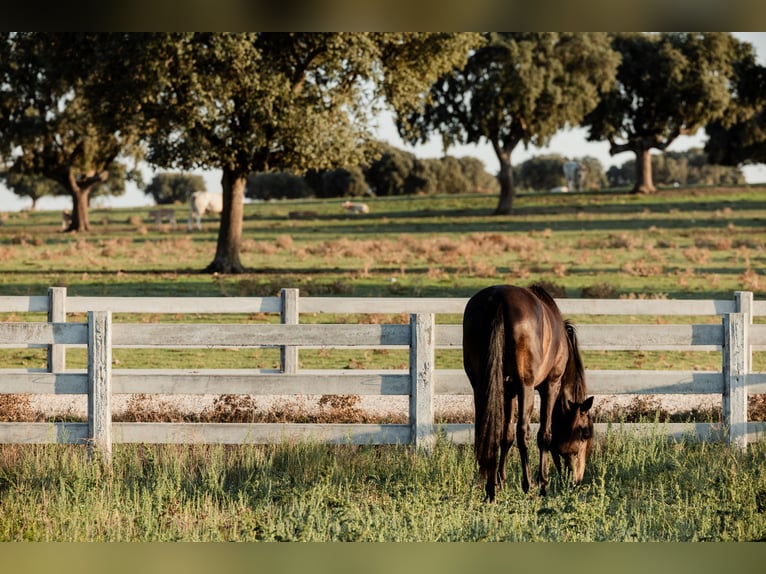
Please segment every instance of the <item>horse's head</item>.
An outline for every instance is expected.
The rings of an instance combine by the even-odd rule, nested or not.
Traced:
[[[593,395],[581,403],[568,401],[568,408],[563,414],[562,419],[559,424],[554,425],[554,432],[552,450],[557,467],[561,470],[560,466],[559,457],[563,458],[565,467],[571,474],[575,484],[579,484],[583,478],[587,456],[590,450],[594,434],[592,417],[590,412],[593,402]]]

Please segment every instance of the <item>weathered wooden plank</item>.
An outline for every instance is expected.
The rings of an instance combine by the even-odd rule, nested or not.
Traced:
[[[721,315],[735,310],[733,300],[685,300],[681,302],[674,300],[580,299],[557,299],[557,303],[564,314],[605,315],[679,315],[692,316]],[[462,314],[469,298],[407,298],[377,297],[363,298],[331,297],[303,297],[300,301],[302,313],[407,313]]]
[[[262,324],[114,324],[113,346],[161,347],[227,347],[292,345],[296,346],[313,345],[323,347],[348,346],[376,346],[381,345],[408,346],[410,341],[409,325],[381,324],[377,325],[333,324],[304,324],[296,325]]]
[[[28,345],[77,344],[87,344],[87,323],[58,323],[36,322],[5,322],[0,324],[0,343],[9,346],[24,347]]]
[[[712,441],[720,441],[723,437],[723,429],[721,425],[714,423],[627,423],[623,424],[603,423],[595,423],[594,429],[596,436],[603,436],[609,433],[626,432],[636,436],[662,436],[670,440],[677,441],[690,438],[697,440]],[[438,426],[438,432],[445,434],[447,438],[458,444],[471,444],[473,440],[473,424],[444,424]],[[766,432],[766,423],[751,423],[748,430],[749,436],[758,436]],[[535,437],[539,428],[539,423],[531,423],[531,435]]]
[[[754,349],[759,350],[766,350],[766,324],[754,324],[750,326],[750,342]]]
[[[468,298],[403,298],[381,297],[358,298],[336,297],[301,297],[300,304],[302,313],[396,314],[436,313],[445,314],[462,314]]]
[[[348,394],[367,395],[410,395],[409,373],[403,371],[303,370],[294,375],[281,374],[277,371],[261,372],[241,369],[219,370],[113,370],[113,391],[118,394],[241,394],[264,395]]]
[[[76,297],[66,299],[69,312],[84,313],[90,310],[110,310],[114,313],[181,313],[188,314],[279,313],[281,309],[280,297]],[[694,316],[717,315],[736,311],[733,300],[633,300],[611,299],[557,299],[557,303],[564,314],[609,315],[679,315]],[[300,302],[303,313],[410,313],[462,314],[468,298],[390,298],[302,297]],[[48,312],[47,296],[10,296],[0,298],[0,312]],[[753,307],[754,316],[766,316],[766,301],[755,301]]]
[[[725,340],[723,355],[723,381],[724,385],[723,400],[723,419],[728,428],[728,442],[742,449],[747,449],[747,400],[746,375],[747,359],[745,355],[749,354],[748,335],[750,325],[743,313],[730,313],[723,316],[723,325]]]
[[[756,442],[762,440],[766,437],[766,422],[762,421],[757,421],[753,422],[747,422],[747,440],[748,444]]]
[[[47,313],[49,306],[48,295],[42,296],[4,296],[0,297],[0,312],[40,312]]]
[[[112,378],[111,374],[112,364],[111,329],[112,321],[111,311],[88,311],[88,405],[87,409],[90,456],[97,454],[107,463],[111,463],[112,447],[111,425],[112,411],[111,407],[112,389]]]
[[[636,315],[659,316],[713,316],[734,311],[734,300],[660,300],[586,299],[557,299],[556,302],[564,315]]]
[[[589,394],[719,394],[723,393],[723,377],[721,372],[711,371],[680,371],[658,370],[653,371],[635,370],[589,370],[585,372]]]
[[[281,314],[280,319],[282,324],[286,324],[295,325],[299,323],[299,290],[294,289],[281,289]],[[280,349],[280,365],[283,372],[289,374],[294,374],[297,372],[299,363],[298,354],[298,348],[294,346],[282,346]]]
[[[671,325],[629,325],[607,324],[583,324],[577,326],[578,342],[581,349],[588,350],[718,350],[723,342],[723,332],[720,325],[711,324]],[[441,348],[450,347],[457,348],[462,346],[462,325],[436,325],[436,345]]]
[[[339,424],[213,423],[113,423],[114,442],[123,443],[187,444],[279,444],[284,442],[307,441],[335,444],[408,444],[410,439],[410,429],[408,425],[366,424]]]
[[[756,373],[749,373],[746,375],[747,395],[756,394],[766,394],[766,372],[760,372]]]
[[[424,314],[411,315],[411,338],[410,363],[411,397],[409,405],[409,414],[412,433],[412,441],[418,449],[432,450],[434,444],[433,423],[434,407],[433,403],[434,341],[434,327],[435,323],[434,314]]]
[[[33,394],[87,394],[87,373],[82,371],[71,371],[63,373],[51,373],[42,370],[28,369],[0,369],[0,394],[28,393]]]
[[[48,312],[48,322],[55,323],[61,323],[66,322],[66,287],[50,287],[48,293],[48,303],[49,307]],[[66,349],[64,345],[49,345],[47,353],[48,368],[50,372],[59,372],[65,370],[66,353]]]
[[[0,444],[84,444],[88,442],[88,423],[57,422],[53,423],[17,423],[0,422]]]
[[[149,313],[172,314],[239,314],[262,313],[279,313],[281,309],[280,297],[69,297],[67,304],[70,313],[84,313],[91,310],[97,311],[109,310],[115,313]]]
[[[723,376],[721,372],[709,371],[675,371],[659,370],[655,371],[635,370],[586,370],[586,379],[589,393],[597,395],[626,394],[721,394],[723,390]],[[445,369],[435,371],[435,385],[436,393],[442,395],[463,395],[472,393],[469,381],[463,370],[459,369],[449,370]]]

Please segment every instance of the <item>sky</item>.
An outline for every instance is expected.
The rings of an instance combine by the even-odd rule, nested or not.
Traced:
[[[610,157],[608,142],[590,142],[586,140],[587,131],[583,128],[561,130],[544,149],[531,146],[526,150],[521,143],[513,152],[512,161],[516,166],[534,156],[554,153],[571,158],[589,156],[597,158],[607,170],[611,165],[620,165],[634,156],[628,152]],[[425,144],[413,146],[404,143],[398,135],[391,114],[385,113],[378,118],[378,124],[374,129],[377,138],[397,147],[409,151],[422,158],[437,158],[443,155],[441,140],[437,135]],[[153,200],[133,184],[127,184],[125,194],[120,197],[99,198],[93,201],[96,207],[136,207],[153,205]],[[456,157],[471,156],[481,159],[489,173],[497,173],[500,165],[489,143],[474,145],[463,145],[450,147],[449,154]],[[766,65],[766,32],[734,32],[734,36],[753,45],[761,65]],[[17,211],[28,208],[32,202],[26,198],[20,198],[0,184],[0,211]],[[668,151],[681,151],[694,147],[702,147],[707,139],[703,129],[695,135],[679,137],[668,147]],[[38,201],[38,210],[54,210],[71,209],[71,199],[67,197],[47,197]],[[743,172],[748,183],[766,183],[766,164],[743,166]],[[191,172],[203,175],[208,192],[221,192],[220,170]],[[146,168],[143,173],[146,184],[152,180],[153,172]]]

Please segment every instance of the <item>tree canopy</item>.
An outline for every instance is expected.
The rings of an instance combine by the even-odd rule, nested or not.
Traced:
[[[589,139],[593,141],[608,140],[611,155],[629,151],[637,155],[634,192],[654,192],[650,149],[664,150],[680,135],[692,135],[708,123],[722,117],[730,101],[730,87],[735,78],[735,62],[742,56],[744,48],[730,33],[710,33],[665,33],[657,34],[635,33],[613,35],[612,45],[621,56],[616,85],[601,92],[599,105],[587,115],[583,123],[589,130]]]
[[[561,128],[578,125],[585,115],[597,105],[599,92],[605,91],[612,85],[619,58],[611,48],[608,35],[600,33],[490,33],[485,36],[485,45],[474,51],[465,66],[456,68],[439,79],[430,90],[430,100],[423,111],[399,117],[398,124],[400,134],[411,143],[427,140],[433,132],[440,133],[446,148],[455,143],[478,143],[484,139],[491,144],[500,162],[500,197],[495,213],[511,214],[514,191],[511,155],[518,144],[545,146]]]
[[[204,179],[201,175],[191,174],[163,172],[156,174],[144,190],[145,194],[152,196],[156,204],[161,205],[166,204],[181,203],[187,201],[194,191],[207,191]]]
[[[434,80],[451,67],[462,64],[479,37],[474,34],[336,33],[191,33],[154,35],[142,38],[156,55],[153,59],[164,74],[152,107],[155,130],[149,140],[148,161],[164,167],[221,169],[224,205],[215,258],[206,271],[232,273],[245,270],[239,258],[243,212],[242,203],[248,174],[275,169],[301,171],[359,164],[376,150],[370,143],[369,121],[383,97],[398,113],[408,113],[422,105],[425,92]]]
[[[141,95],[132,79],[138,76],[126,57],[131,45],[122,34],[7,33],[0,34],[0,155],[10,164],[9,173],[43,176],[57,183],[73,200],[71,231],[89,229],[88,200],[94,187],[108,183],[111,173],[127,174],[125,169],[116,165],[118,157],[141,158],[140,136],[145,126],[137,118]],[[119,181],[109,183],[111,191],[122,189]],[[124,82],[131,77],[131,87],[127,90]]]
[[[709,137],[705,149],[711,160],[717,163],[728,165],[737,165],[745,163],[766,163],[766,67],[757,64],[750,49],[743,48],[745,52],[736,64],[738,70],[736,83],[734,83],[732,101],[723,118],[711,122],[705,127]]]

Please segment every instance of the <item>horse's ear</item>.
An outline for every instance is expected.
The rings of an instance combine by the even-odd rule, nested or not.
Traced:
[[[590,410],[593,404],[594,398],[595,397],[591,396],[584,401],[580,407],[580,411],[581,413],[585,413]]]

